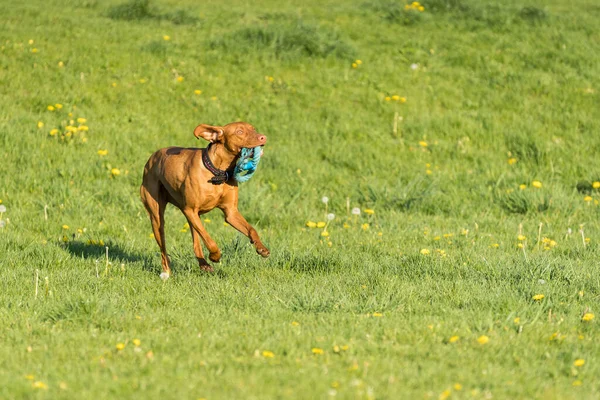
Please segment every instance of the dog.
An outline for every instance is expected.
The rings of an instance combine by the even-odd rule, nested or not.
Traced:
[[[140,193],[142,201],[149,215],[155,239],[161,251],[162,279],[168,279],[171,274],[170,261],[166,252],[164,225],[164,214],[166,206],[170,203],[180,209],[188,221],[192,236],[194,252],[201,269],[208,272],[213,272],[211,265],[206,261],[199,239],[200,237],[209,252],[209,259],[217,264],[220,260],[221,254],[216,242],[208,235],[199,216],[215,208],[221,209],[227,223],[248,237],[259,255],[266,258],[271,252],[263,245],[256,230],[245,220],[238,210],[238,186],[233,176],[233,171],[242,148],[254,148],[265,145],[268,137],[257,132],[253,126],[245,122],[234,122],[224,126],[200,125],[195,128],[194,135],[210,142],[207,148],[192,148],[172,147],[160,149],[153,154],[145,165]]]

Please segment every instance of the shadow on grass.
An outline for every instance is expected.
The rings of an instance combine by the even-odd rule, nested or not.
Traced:
[[[79,241],[70,241],[62,246],[74,256],[86,259],[100,260],[104,261],[106,256],[106,247],[108,247],[108,260],[114,265],[118,265],[122,263],[140,263],[143,270],[157,275],[161,272],[160,263],[160,255],[155,251],[150,251],[145,254],[141,254],[129,251],[121,247],[115,243],[107,243],[106,246],[94,244],[90,244]],[[200,270],[194,257],[191,263],[188,257],[177,254],[169,254],[172,269],[175,274],[197,274],[210,276],[214,276],[220,279],[227,279],[228,273],[219,268],[220,264],[213,263],[214,273],[208,274]]]
[[[153,263],[153,257],[149,255],[146,256],[129,251],[124,249],[117,244],[113,243],[109,243],[105,246],[94,244],[90,244],[79,241],[70,241],[64,244],[64,248],[74,256],[83,258],[84,259],[104,259],[106,256],[106,247],[108,247],[108,258],[110,263],[117,264],[127,262],[140,262],[144,270],[155,272],[158,270]]]

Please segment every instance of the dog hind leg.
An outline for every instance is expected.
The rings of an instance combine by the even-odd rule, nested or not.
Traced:
[[[145,175],[144,182],[140,189],[140,193],[142,200],[150,218],[155,239],[161,251],[161,261],[162,269],[161,278],[166,279],[171,275],[170,262],[166,250],[166,245],[164,229],[164,214],[167,203],[167,198],[165,190],[158,181],[150,182]]]

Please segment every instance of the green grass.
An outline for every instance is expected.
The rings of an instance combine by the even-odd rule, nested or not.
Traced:
[[[172,398],[177,399],[354,398],[381,399],[416,398],[593,399],[600,397],[600,337],[597,320],[582,322],[583,313],[599,313],[600,194],[592,182],[600,181],[599,148],[600,37],[597,29],[600,7],[592,0],[495,3],[483,0],[423,0],[425,12],[405,11],[403,2],[383,1],[230,1],[137,1],[124,6],[120,1],[37,1],[0,4],[0,198],[6,209],[0,234],[0,398]],[[165,283],[159,279],[160,259],[138,192],[143,166],[153,150],[171,145],[204,147],[191,134],[198,123],[221,124],[245,119],[270,137],[256,177],[241,186],[240,211],[256,228],[273,255],[261,260],[246,239],[224,224],[220,211],[208,213],[206,226],[224,253],[212,276],[199,272],[183,215],[172,207],[167,212],[167,244],[175,276]],[[336,213],[327,238],[306,222],[326,221],[322,196],[329,196],[328,212]],[[65,135],[69,119],[85,118],[89,130]],[[348,214],[347,201],[364,211],[357,217]],[[517,248],[519,232],[528,238],[523,249]],[[543,237],[558,242],[544,251]]]

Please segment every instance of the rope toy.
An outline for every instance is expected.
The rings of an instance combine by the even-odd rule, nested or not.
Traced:
[[[242,148],[240,155],[235,167],[234,172],[234,177],[236,181],[241,183],[246,182],[253,176],[257,168],[261,158],[263,151],[262,147],[257,147],[253,148]]]

